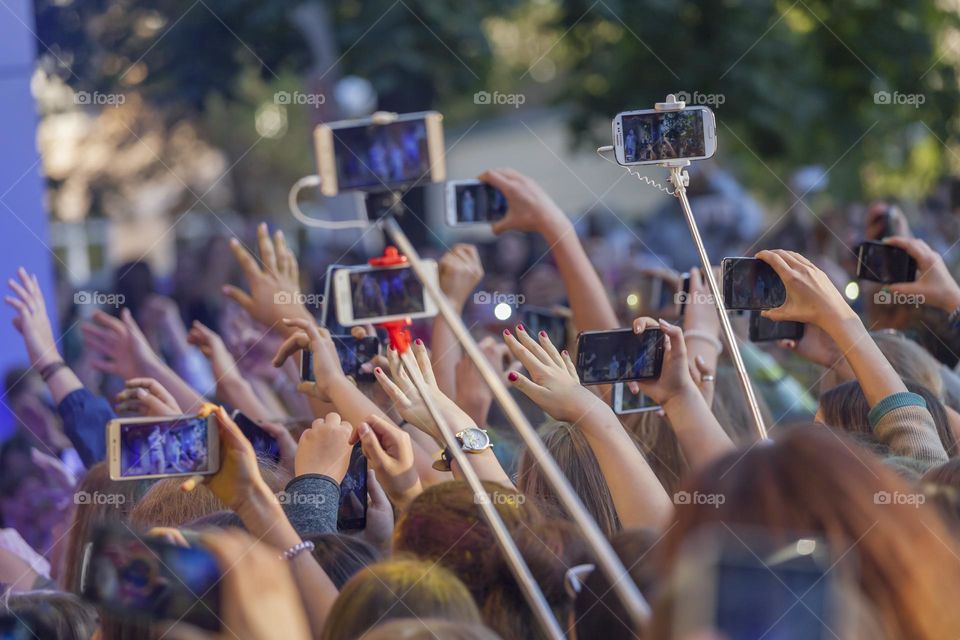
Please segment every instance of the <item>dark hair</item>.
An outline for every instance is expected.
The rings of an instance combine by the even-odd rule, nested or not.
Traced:
[[[618,597],[613,593],[611,584],[602,570],[596,568],[580,581],[582,586],[573,603],[577,638],[602,638],[608,640],[623,637],[641,637],[642,632],[631,627],[630,616]],[[610,540],[611,545],[629,573],[629,579],[633,580],[642,593],[648,596],[653,590],[655,576],[652,551],[660,536],[656,532],[644,529],[629,529],[620,532]],[[577,564],[595,564],[592,555],[585,554]]]
[[[56,591],[34,591],[20,594],[9,594],[4,600],[0,614],[11,614],[28,627],[31,633],[28,637],[46,640],[89,640],[97,627],[97,615],[95,610],[74,594]]]
[[[549,422],[539,430],[542,441],[605,536],[610,537],[622,528],[611,493],[592,448],[581,431],[574,426],[563,422]],[[560,503],[552,487],[548,484],[528,449],[524,447],[519,461],[517,475],[517,489],[527,497],[537,500],[546,512],[561,518],[570,519]]]
[[[354,575],[362,569],[377,562],[381,559],[381,554],[376,548],[359,537],[336,533],[310,535],[305,538],[314,544],[313,555],[338,590]]]
[[[858,382],[850,381],[837,386],[823,393],[820,398],[820,407],[825,422],[829,427],[846,432],[857,441],[881,455],[888,455],[889,451],[886,446],[878,441],[868,419],[870,407]],[[957,452],[957,444],[949,424],[946,410],[941,402],[929,389],[909,380],[905,380],[908,390],[922,396],[933,418],[940,441],[949,456]]]

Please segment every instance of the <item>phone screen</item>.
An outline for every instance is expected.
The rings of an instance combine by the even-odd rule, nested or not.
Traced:
[[[210,467],[209,437],[208,432],[209,418],[193,416],[185,418],[160,419],[154,422],[142,423],[121,423],[119,427],[119,442],[120,450],[119,465],[121,478],[149,475],[208,473],[216,471]]]
[[[657,378],[660,374],[663,355],[663,332],[658,329],[650,329],[637,336],[631,329],[609,331],[585,332],[581,334],[578,340],[577,371],[583,384],[598,384],[622,381]]]
[[[751,311],[750,319],[749,338],[752,342],[759,342],[785,339],[800,340],[804,333],[804,324],[799,322],[787,321],[778,322],[762,317],[759,311]]]
[[[783,305],[786,300],[786,290],[781,279],[770,265],[758,259],[752,258],[724,258],[723,263],[724,301],[728,310],[772,309]]]
[[[527,307],[522,310],[521,321],[531,336],[537,336],[540,331],[545,331],[553,344],[561,351],[566,348],[568,341],[568,325],[567,318],[551,310]]]
[[[915,280],[917,267],[916,262],[907,252],[900,248],[877,242],[865,242],[857,247],[858,262],[857,275],[859,279],[887,284],[901,282],[909,282]]]
[[[352,127],[333,129],[334,151],[339,189],[346,190],[414,182],[430,174],[431,168],[427,138],[426,120],[422,119],[402,120],[386,124],[368,124]]]
[[[245,437],[251,442],[258,457],[269,459],[275,461],[279,461],[280,457],[279,447],[276,439],[263,430],[256,422],[239,411],[235,411],[232,417]]]
[[[687,109],[680,111],[654,112],[642,114],[622,115],[622,124],[624,159],[626,163],[667,160],[681,158],[704,157],[706,153],[702,109]]]
[[[388,316],[399,316],[425,312],[424,288],[410,267],[396,268],[352,271],[349,275],[354,320],[358,320]]]
[[[624,383],[617,383],[614,393],[614,411],[619,415],[651,411],[661,408],[658,404],[642,392],[635,394],[630,391]]]
[[[95,532],[91,552],[84,571],[83,597],[120,616],[158,620],[183,620],[202,628],[214,631],[220,630],[219,607],[220,603],[219,584],[221,573],[215,557],[203,547],[186,548],[155,540],[143,540],[129,531],[104,527]]]
[[[347,472],[340,486],[341,493],[338,514],[338,530],[360,530],[365,528],[368,496],[367,491],[367,463],[359,443],[353,449]]]
[[[492,223],[500,220],[506,215],[507,203],[505,196],[496,188],[481,182],[457,182],[451,184],[454,191],[454,200],[456,207],[456,223],[461,224],[473,224]]]

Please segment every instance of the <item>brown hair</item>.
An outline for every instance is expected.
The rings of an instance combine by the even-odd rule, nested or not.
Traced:
[[[332,606],[323,634],[323,640],[353,640],[381,621],[406,617],[436,617],[448,620],[472,623],[480,622],[480,614],[468,589],[453,573],[436,563],[409,559],[401,559],[370,565],[359,572],[346,583]]]
[[[656,412],[651,411],[630,415],[620,416],[623,426],[635,441],[666,492],[671,495],[678,489],[681,477],[685,476],[689,470],[689,466],[684,457],[675,434],[666,420]]]
[[[960,533],[960,458],[954,458],[936,467],[931,468],[921,479],[921,488],[926,498],[936,506],[949,524],[953,527],[954,531]]]
[[[868,419],[870,407],[858,382],[851,380],[823,393],[820,398],[820,409],[826,425],[837,430],[847,432],[850,436],[875,452],[882,455],[890,454],[888,448],[878,441]],[[957,452],[957,444],[949,423],[945,407],[932,391],[910,379],[904,379],[908,390],[922,396],[933,418],[940,441],[949,456]]]
[[[549,422],[540,429],[540,434],[545,446],[605,536],[610,537],[622,528],[609,488],[593,451],[581,431],[567,422]],[[545,479],[528,448],[524,447],[518,464],[517,479],[517,489],[526,496],[536,500],[544,510],[561,518],[569,519],[569,515],[560,503],[553,489]]]
[[[145,531],[154,527],[179,527],[186,523],[201,517],[226,509],[225,505],[204,485],[198,485],[192,492],[185,492],[180,489],[184,479],[175,477],[158,480],[144,495],[130,513],[130,523],[133,528]]]
[[[674,521],[661,545],[662,568],[668,570],[676,563],[682,544],[699,530],[714,524],[762,529],[777,543],[787,542],[799,532],[820,536],[839,554],[856,545],[859,569],[858,588],[874,611],[887,637],[932,640],[960,635],[960,613],[955,606],[960,596],[960,575],[957,571],[957,545],[936,510],[925,504],[881,498],[886,495],[911,495],[910,487],[869,453],[852,442],[841,442],[842,436],[817,427],[791,428],[776,441],[744,451],[732,453],[707,467],[686,485],[686,491],[723,495],[722,503],[699,504],[695,501],[677,506]],[[655,618],[659,637],[667,637],[671,617],[668,601]]]
[[[362,635],[362,640],[395,640],[399,638],[406,640],[500,640],[500,636],[480,623],[468,623],[432,618],[399,618],[379,624]]]
[[[941,364],[924,347],[899,332],[879,331],[870,334],[883,354],[903,380],[910,380],[925,387],[939,399],[943,398],[943,385],[940,373]]]

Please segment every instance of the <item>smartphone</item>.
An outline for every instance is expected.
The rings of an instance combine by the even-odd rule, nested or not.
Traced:
[[[89,546],[85,551],[81,567],[81,594],[83,598],[119,617],[146,620],[165,620],[184,621],[210,631],[220,631],[220,582],[222,575],[216,558],[210,551],[198,546],[186,548],[153,538],[141,538],[126,527],[108,526],[95,529]]]
[[[686,306],[689,301],[690,295],[691,277],[689,272],[681,273],[682,282],[681,289],[675,294],[675,302],[678,307],[678,315],[682,318],[685,313]]]
[[[762,317],[759,311],[750,311],[750,342],[769,342],[773,340],[800,340],[803,336],[803,322],[779,322]]]
[[[569,336],[569,315],[547,308],[532,306],[523,306],[520,316],[520,321],[524,326],[531,336],[538,336],[540,331],[545,331],[553,344],[561,351],[567,347]]]
[[[694,106],[677,111],[659,111],[652,109],[623,112],[616,115],[612,124],[614,147],[617,162],[622,165],[634,165],[653,164],[669,160],[681,159],[698,160],[713,156],[717,148],[716,126],[714,114],[708,107]]]
[[[449,226],[463,226],[491,224],[500,220],[506,215],[507,207],[507,200],[501,191],[490,185],[478,180],[458,180],[445,183],[446,221]]]
[[[377,114],[371,118],[324,123],[314,129],[314,142],[321,182],[321,194],[332,197],[341,191],[400,189],[422,181],[439,182],[445,179],[445,167],[442,116],[436,111],[404,114],[382,120]]]
[[[914,258],[901,248],[874,241],[866,241],[856,247],[857,261],[857,278],[884,284],[915,281],[916,277],[917,264]]]
[[[111,480],[127,480],[215,474],[220,468],[220,450],[219,433],[214,414],[207,417],[191,416],[129,418],[111,420],[107,425],[108,453]]]
[[[728,310],[758,310],[775,308],[784,304],[786,300],[786,290],[781,279],[770,265],[756,258],[739,257],[737,258],[724,258],[722,262],[723,284],[723,292],[725,305]]]
[[[781,640],[823,640],[837,637],[831,628],[836,626],[843,607],[838,586],[841,571],[831,572],[832,566],[825,542],[812,538],[796,538],[775,549],[769,541],[758,547],[751,538],[748,542],[729,541],[720,535],[722,542],[711,542],[698,535],[696,548],[687,542],[679,558],[674,578],[678,607],[674,614],[674,638],[698,637],[705,630],[711,630],[707,636],[737,640],[752,640],[763,637]],[[680,497],[706,496],[710,495],[679,492]]]
[[[0,640],[37,640],[45,638],[55,638],[59,636],[58,630],[36,616],[26,611],[22,611],[15,613],[9,611],[0,615]]]
[[[370,361],[380,353],[380,341],[378,336],[366,336],[359,340],[350,334],[331,336],[336,348],[341,367],[345,375],[352,376],[355,380],[367,382],[375,380],[372,372],[366,373],[361,371],[361,366]],[[311,382],[315,381],[312,363],[312,350],[306,349],[301,352],[301,380]]]
[[[661,407],[650,398],[642,393],[634,394],[628,389],[624,383],[617,383],[613,385],[612,407],[617,415],[623,415],[653,411],[659,410]]]
[[[576,367],[582,384],[588,385],[646,379],[656,379],[660,375],[663,357],[663,332],[659,329],[650,329],[638,335],[631,329],[617,329],[614,330],[581,332],[578,337]]]
[[[352,451],[347,472],[340,486],[340,501],[338,511],[338,531],[361,530],[366,527],[366,516],[368,500],[367,485],[367,461],[362,452],[361,446],[358,442]]]
[[[435,316],[437,312],[436,305],[414,273],[409,265],[382,267],[364,265],[333,271],[333,284],[338,323],[345,326],[372,323],[379,323],[394,320],[425,318]],[[423,260],[433,282],[438,283],[437,263],[431,260]]]
[[[268,459],[278,463],[280,456],[279,446],[275,438],[261,428],[258,423],[244,414],[240,410],[235,410],[232,414],[232,418],[238,426],[245,437],[251,442],[258,457]]]

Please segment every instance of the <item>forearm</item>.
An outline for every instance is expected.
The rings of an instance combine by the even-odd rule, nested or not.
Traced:
[[[85,387],[70,367],[63,366],[47,379],[46,383],[52,397],[54,404],[59,405],[62,400],[72,392]]]
[[[179,406],[187,415],[199,410],[207,400],[197,392],[169,367],[161,361],[157,361],[146,364],[142,367],[145,376],[154,378],[171,394]]]
[[[699,470],[713,461],[735,449],[735,445],[716,419],[699,390],[692,383],[688,389],[668,400],[663,407],[683,453],[692,470]]]
[[[254,420],[268,420],[275,416],[270,416],[267,408],[256,395],[251,385],[245,380],[237,376],[225,376],[218,381],[216,394],[219,402],[239,410],[248,417]]]
[[[404,423],[401,427],[411,438],[411,442],[414,453],[415,467],[423,487],[428,487],[454,479],[451,473],[434,469],[432,465],[436,455],[442,449],[431,437],[416,427],[408,423]]]
[[[869,334],[860,319],[852,311],[824,328],[836,343],[859,382],[870,407],[874,406],[883,399],[893,394],[907,391],[906,386]]]
[[[474,471],[481,481],[496,483],[509,488],[514,488],[512,481],[502,467],[491,449],[487,449],[478,453],[466,453],[467,459]],[[455,479],[460,480],[465,480],[464,472],[455,458],[451,465],[451,470]]]
[[[327,397],[329,397],[344,421],[354,425],[358,425],[365,421],[371,415],[378,415],[390,420],[388,416],[371,400],[362,392],[345,376],[339,375],[329,382],[325,390]]]
[[[433,372],[439,388],[448,397],[456,397],[456,366],[462,356],[461,347],[451,328],[444,318],[438,314],[434,321],[431,341],[432,353],[431,357]],[[462,312],[462,306],[451,300],[451,303],[459,313]]]
[[[660,529],[669,521],[673,511],[671,500],[643,455],[612,412],[585,417],[578,424],[596,458],[602,474],[609,488],[617,514],[624,528],[645,528]]]
[[[568,296],[575,326],[581,331],[609,329],[617,328],[619,324],[614,310],[606,293],[606,288],[590,261],[569,220],[564,218],[550,224],[543,234],[553,254]]]
[[[691,368],[696,368],[697,357],[702,358],[706,370],[716,375],[718,368],[719,357],[721,352],[719,338],[716,343],[694,336],[685,336],[688,358]],[[700,389],[708,407],[712,407],[716,384],[703,384]]]

